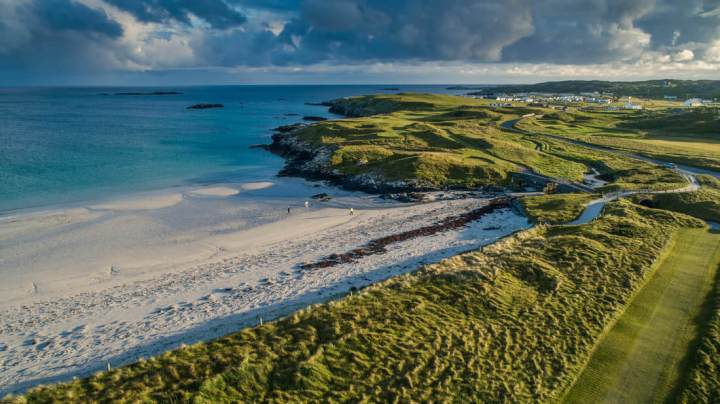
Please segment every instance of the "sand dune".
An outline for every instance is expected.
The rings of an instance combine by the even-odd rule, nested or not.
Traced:
[[[341,253],[379,237],[414,229],[482,205],[482,200],[439,201],[420,205],[393,204],[371,196],[315,186],[304,181],[287,179],[246,194],[242,192],[232,198],[186,198],[183,203],[157,209],[125,210],[128,204],[104,204],[124,209],[99,211],[99,215],[36,227],[8,238],[0,247],[0,273],[5,281],[0,292],[0,382],[0,395],[39,383],[82,375],[107,367],[107,360],[116,366],[187,343],[213,338],[270,318],[346,293],[350,287],[360,287],[413,269],[424,262],[434,261],[487,243],[529,225],[525,219],[508,210],[493,213],[467,227],[392,245],[385,254],[366,257],[356,263],[339,265],[329,270],[300,270],[300,263],[315,261],[331,253]],[[331,202],[313,204],[306,210],[301,202],[318,192],[327,192],[335,196]],[[348,207],[355,207],[356,215],[349,216]]]

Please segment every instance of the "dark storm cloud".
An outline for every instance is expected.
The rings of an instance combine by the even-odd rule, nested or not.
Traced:
[[[302,0],[234,0],[232,3],[242,7],[267,10],[284,11],[298,11]]]
[[[225,64],[254,64],[258,58],[279,65],[317,63],[321,62],[348,63],[390,60],[452,60],[499,61],[504,47],[534,32],[527,0],[430,0],[421,2],[406,0],[397,1],[377,0],[307,0],[302,3],[297,17],[288,22],[273,44],[268,44],[265,36],[258,37],[269,55],[234,53],[237,59],[227,58],[229,52],[221,51],[222,60],[205,50],[217,48],[216,44],[223,43],[227,44],[240,43],[244,46],[253,41],[253,33],[236,33],[205,38],[207,42],[196,48],[210,61]]]
[[[451,60],[500,61],[502,48],[534,32],[531,18],[526,0],[431,0],[427,1],[341,0],[334,2],[332,8],[321,0],[307,0],[302,7],[301,23],[289,29],[303,28],[302,32],[287,32],[302,36],[301,48],[313,49],[315,58],[347,60],[359,59],[396,60],[416,59],[423,60]]]
[[[705,42],[710,38],[718,38],[720,31],[720,0],[709,1],[705,0],[684,0],[683,6],[679,7],[672,0],[658,1],[655,10],[637,21],[638,27],[652,34],[652,42],[655,47],[674,46],[679,43],[692,42]]]
[[[38,0],[36,1],[10,2],[0,3],[0,71],[6,80],[12,83],[15,77],[22,77],[48,73],[62,74],[71,71],[94,71],[115,62],[113,52],[113,41],[121,36],[123,32],[121,25],[109,17],[105,12],[71,0]]]
[[[118,37],[122,35],[122,27],[117,22],[112,20],[102,11],[90,8],[82,4],[67,0],[44,0],[32,3],[29,7],[31,8],[30,12],[35,14],[38,19],[38,23],[43,24],[45,29],[52,30],[65,30],[91,32],[105,35],[109,37]]]
[[[719,37],[720,0],[543,0],[427,0],[422,2],[407,0],[303,0],[297,7],[297,13],[274,40],[263,33],[248,31],[207,36],[197,44],[198,53],[210,64],[231,65],[342,63],[425,61],[504,62],[582,64],[637,60],[649,51],[670,52],[676,47],[686,44],[695,51]],[[237,44],[245,49],[219,49]]]
[[[484,63],[504,62],[515,63],[584,64],[646,60],[686,62],[709,55],[720,61],[720,0],[300,0],[0,0],[0,73],[57,70],[92,71],[96,69],[121,69],[126,66],[154,67],[265,66],[350,65],[378,62],[399,63],[439,62]],[[115,8],[133,16],[137,23],[154,23],[160,26],[129,30],[131,35],[122,38],[123,28],[106,11],[116,15]]]
[[[139,21],[160,23],[172,21],[176,21],[190,25],[192,16],[205,21],[214,28],[223,29],[234,27],[241,25],[246,21],[246,17],[223,0],[106,0],[106,2],[134,15]]]
[[[562,0],[549,0],[540,2],[533,2],[532,10],[535,33],[522,39],[504,49],[504,61],[568,63],[599,63],[625,59],[637,56],[647,47],[648,34],[635,26],[635,20],[652,11],[655,0],[588,0],[584,1]]]

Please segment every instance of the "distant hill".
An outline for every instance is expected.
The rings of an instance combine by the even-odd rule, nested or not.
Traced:
[[[667,80],[653,80],[628,82],[606,81],[566,81],[546,82],[529,85],[504,85],[487,88],[470,94],[475,95],[483,95],[497,93],[514,93],[531,92],[554,93],[570,93],[593,92],[610,93],[616,96],[631,96],[653,98],[662,98],[666,96],[676,96],[680,99],[697,97],[707,99],[720,98],[720,80]]]

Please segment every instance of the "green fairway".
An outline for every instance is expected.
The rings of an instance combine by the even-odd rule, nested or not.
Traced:
[[[623,403],[664,402],[678,382],[683,370],[681,364],[684,357],[693,353],[687,351],[698,332],[698,326],[695,321],[712,287],[717,265],[720,260],[720,235],[704,229],[683,229],[678,231],[674,244],[652,277],[610,331],[600,342],[587,366],[564,400],[573,403],[598,403],[602,402]]]

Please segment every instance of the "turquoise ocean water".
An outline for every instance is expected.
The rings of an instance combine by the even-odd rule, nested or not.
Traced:
[[[0,214],[25,209],[104,198],[113,195],[185,185],[205,185],[214,183],[256,181],[273,177],[282,166],[282,160],[261,149],[249,149],[250,144],[269,143],[272,127],[300,121],[303,115],[318,115],[330,117],[325,107],[305,104],[351,95],[394,92],[375,86],[231,86],[152,88],[87,87],[65,88],[0,88]],[[397,86],[403,91],[458,93],[462,91],[446,91],[444,86]],[[187,106],[203,102],[225,104],[223,109],[187,110]],[[156,91],[177,91],[179,95],[113,95],[124,92],[143,93]]]

